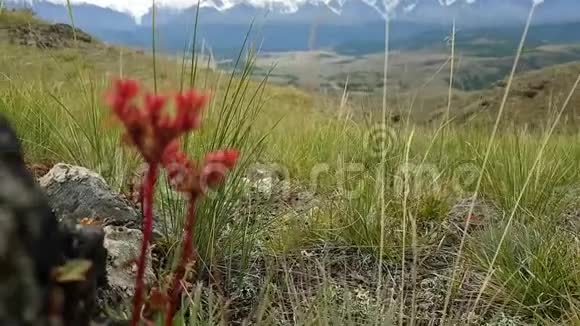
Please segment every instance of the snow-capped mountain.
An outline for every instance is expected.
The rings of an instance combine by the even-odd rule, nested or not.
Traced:
[[[534,0],[296,0],[201,0],[199,16],[199,39],[203,39],[216,50],[238,49],[253,19],[254,22],[254,41],[261,44],[263,51],[282,51],[307,49],[312,46],[316,48],[380,43],[384,38],[384,17],[387,13],[391,20],[391,40],[395,46],[429,35],[430,40],[443,40],[454,17],[460,29],[508,26],[520,26],[525,21]],[[151,0],[71,0],[75,25],[107,41],[145,47],[150,46],[152,17]],[[156,0],[155,23],[160,46],[169,51],[181,51],[190,37],[198,0]],[[580,22],[580,0],[546,0],[536,9],[535,20],[536,24]],[[9,5],[30,6],[42,18],[57,22],[70,22],[68,12],[63,4],[67,0],[8,0]],[[315,40],[310,40],[315,28]]]
[[[467,23],[481,25],[514,20],[519,21],[524,20],[533,2],[543,2],[537,11],[537,20],[542,22],[580,19],[580,1],[576,0],[155,0],[69,0],[73,7],[86,8],[93,7],[117,12],[130,17],[137,23],[150,21],[152,3],[155,2],[161,21],[168,21],[173,17],[178,17],[196,7],[199,1],[200,7],[222,22],[231,23],[246,21],[252,16],[259,16],[267,13],[274,20],[297,22],[304,21],[310,22],[322,16],[336,24],[346,24],[378,19],[386,15],[402,20],[436,23],[444,22],[455,16]],[[65,5],[68,0],[6,0],[10,3],[27,4],[33,7],[40,7],[44,5]]]

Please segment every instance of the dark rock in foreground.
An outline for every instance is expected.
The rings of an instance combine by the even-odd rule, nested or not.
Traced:
[[[15,133],[4,117],[0,116],[0,325],[54,325],[54,321],[60,321],[60,325],[88,325],[95,310],[95,290],[104,280],[104,249],[102,245],[103,235],[100,230],[60,226],[46,198],[25,166],[20,145]],[[89,263],[89,268],[72,275],[62,271],[62,267],[79,260]]]

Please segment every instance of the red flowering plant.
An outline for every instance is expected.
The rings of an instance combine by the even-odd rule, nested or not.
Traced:
[[[214,188],[224,181],[226,173],[234,167],[239,155],[238,150],[225,150],[208,153],[201,162],[195,162],[187,158],[186,154],[180,150],[179,138],[200,126],[200,114],[207,101],[207,97],[193,90],[175,95],[175,110],[173,114],[164,109],[169,97],[161,95],[145,94],[143,104],[139,106],[135,101],[140,91],[139,84],[133,80],[117,80],[107,97],[108,104],[117,118],[121,121],[125,129],[124,140],[137,149],[148,165],[147,172],[140,190],[143,215],[143,241],[137,263],[137,272],[131,325],[139,325],[143,303],[144,281],[144,274],[146,266],[146,256],[152,235],[154,190],[160,167],[165,169],[171,184],[175,190],[188,196],[188,207],[180,256],[166,293],[155,292],[156,306],[165,306],[165,325],[171,325],[178,306],[182,289],[182,282],[189,264],[193,263],[193,231],[196,220],[196,203],[206,192],[209,188]]]

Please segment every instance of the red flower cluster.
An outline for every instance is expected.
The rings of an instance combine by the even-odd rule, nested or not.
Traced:
[[[191,161],[179,147],[178,138],[186,133],[199,127],[200,123],[200,114],[207,101],[207,97],[195,91],[177,94],[175,98],[176,107],[173,116],[163,110],[167,101],[167,96],[146,94],[143,107],[137,106],[134,101],[139,93],[139,84],[133,80],[118,80],[107,97],[108,102],[114,113],[123,124],[126,130],[124,137],[130,143],[135,146],[149,165],[147,175],[141,188],[141,196],[144,215],[143,240],[138,266],[133,309],[132,325],[138,325],[141,318],[142,300],[147,249],[152,236],[153,215],[152,211],[154,187],[156,181],[158,168],[160,164],[166,171],[174,189],[189,196],[189,205],[185,222],[184,233],[180,257],[169,288],[164,296],[156,295],[157,298],[166,298],[166,325],[170,325],[175,314],[182,289],[181,284],[188,263],[192,260],[193,244],[193,229],[195,225],[195,202],[210,188],[214,188],[224,181],[226,173],[234,167],[239,155],[238,150],[222,150],[207,154],[201,164]]]
[[[139,92],[139,84],[133,80],[118,80],[108,98],[108,104],[112,107],[113,111],[126,128],[125,136],[140,152],[148,163],[158,162],[169,144],[182,135],[200,126],[200,114],[207,101],[207,97],[193,90],[183,94],[175,95],[176,111],[173,116],[163,110],[167,101],[167,96],[145,94],[144,107],[139,107],[133,103]]]
[[[181,192],[192,195],[194,197],[204,194],[208,188],[213,188],[219,185],[225,177],[225,174],[234,167],[239,156],[239,151],[235,150],[224,150],[208,153],[200,166],[188,159],[184,153],[179,148],[179,142],[174,142],[167,147],[163,155],[162,162],[174,189]]]

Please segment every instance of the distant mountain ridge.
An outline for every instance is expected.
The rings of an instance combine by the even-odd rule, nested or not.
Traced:
[[[267,13],[272,21],[309,22],[322,18],[327,24],[353,24],[382,19],[380,12],[384,12],[386,6],[394,17],[400,20],[425,23],[447,23],[455,16],[460,24],[479,26],[522,22],[526,17],[534,0],[383,0],[271,0],[267,1],[251,0],[201,0],[200,5],[203,12],[208,14],[210,22],[218,19],[222,22],[231,23],[246,22],[253,16],[260,16]],[[545,0],[536,10],[535,20],[539,23],[549,23],[580,20],[580,0]],[[139,8],[130,8],[121,0],[115,2],[103,0],[72,0],[73,6],[85,10],[91,9],[96,14],[99,8],[114,11],[146,23],[151,21],[151,1],[145,0]],[[197,1],[191,0],[191,6],[172,7],[165,5],[157,5],[157,12],[161,22],[183,18],[196,7]],[[5,0],[9,3],[42,8],[43,5],[50,4],[59,6],[66,4],[66,0]]]
[[[326,48],[363,54],[372,51],[379,51],[384,44],[384,23],[380,14],[367,3],[373,0],[344,0],[306,1],[289,12],[285,6],[271,8],[257,7],[245,2],[233,6],[225,10],[218,10],[225,0],[214,0],[214,5],[201,8],[199,13],[198,40],[203,40],[219,55],[230,56],[239,49],[253,19],[254,22],[252,40],[264,51],[288,51]],[[396,17],[391,23],[390,39],[394,47],[418,47],[438,42],[444,45],[444,39],[449,33],[451,21],[455,16],[460,35],[475,30],[503,27],[519,31],[531,7],[532,0],[480,0],[468,5],[465,1],[457,1],[449,6],[440,6],[441,0],[422,0],[409,10],[409,6],[399,6]],[[152,20],[151,10],[142,17],[139,25],[130,14],[90,4],[76,4],[72,6],[75,25],[105,41],[139,47],[149,48],[151,44]],[[190,40],[197,8],[191,7],[180,10],[160,6],[156,11],[156,29],[158,36],[159,48],[169,52],[181,52]],[[535,20],[538,25],[580,22],[580,0],[547,0],[537,8]],[[41,18],[54,22],[71,23],[66,7],[46,0],[8,0],[10,5],[22,6],[26,2]],[[565,31],[558,31],[555,36]]]

